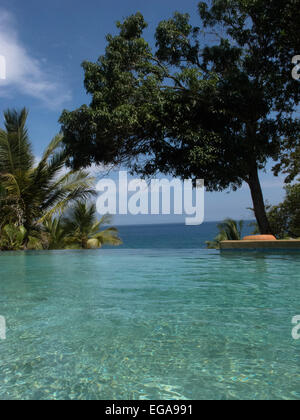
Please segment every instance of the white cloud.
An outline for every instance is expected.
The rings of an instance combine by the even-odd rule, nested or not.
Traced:
[[[16,92],[33,97],[40,101],[46,106],[53,109],[58,108],[71,99],[71,93],[55,75],[55,71],[51,71],[43,58],[38,59],[33,57],[28,51],[19,39],[15,21],[11,13],[0,8],[0,55],[4,57],[6,62],[6,80],[0,80],[0,97],[12,97]]]

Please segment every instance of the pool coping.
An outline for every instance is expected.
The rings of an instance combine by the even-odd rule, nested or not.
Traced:
[[[221,251],[244,250],[249,250],[270,251],[300,251],[300,240],[288,240],[266,241],[256,241],[254,240],[250,241],[246,241],[243,240],[239,241],[221,241],[220,246]]]

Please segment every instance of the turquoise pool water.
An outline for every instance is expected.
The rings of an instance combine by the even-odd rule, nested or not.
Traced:
[[[0,314],[7,319],[7,340],[0,342],[0,399],[260,399],[300,399],[300,341],[292,340],[292,317],[300,313],[300,255],[236,254],[220,255],[217,251],[197,250],[140,250],[117,249],[109,250],[78,252],[3,253],[0,257]]]

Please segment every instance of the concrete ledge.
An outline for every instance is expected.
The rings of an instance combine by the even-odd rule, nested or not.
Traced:
[[[220,248],[222,251],[229,250],[273,250],[288,251],[295,250],[300,251],[300,240],[289,240],[267,241],[255,241],[222,241],[220,244]]]

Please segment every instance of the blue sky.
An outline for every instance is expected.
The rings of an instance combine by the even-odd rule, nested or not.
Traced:
[[[40,156],[43,150],[53,136],[59,131],[58,118],[64,108],[73,109],[89,101],[83,86],[83,72],[80,65],[83,60],[96,60],[104,51],[106,43],[105,39],[106,33],[115,33],[115,21],[141,10],[149,24],[146,34],[150,41],[158,21],[170,17],[175,10],[190,13],[193,22],[197,23],[197,0],[150,0],[113,0],[109,1],[97,0],[53,0],[45,2],[38,0],[1,0],[0,11],[0,55],[6,56],[7,72],[7,80],[0,80],[0,113],[10,107],[19,108],[25,106],[30,109],[29,130],[36,156]],[[219,220],[229,216],[236,218],[251,218],[251,214],[247,209],[251,204],[249,189],[245,186],[236,193],[206,193],[206,221]],[[271,203],[278,203],[284,195],[282,178],[274,178],[269,166],[266,173],[261,174],[265,197]],[[132,223],[136,221],[143,223],[179,221],[177,217],[161,217],[142,216],[138,218],[117,218],[116,223]]]

